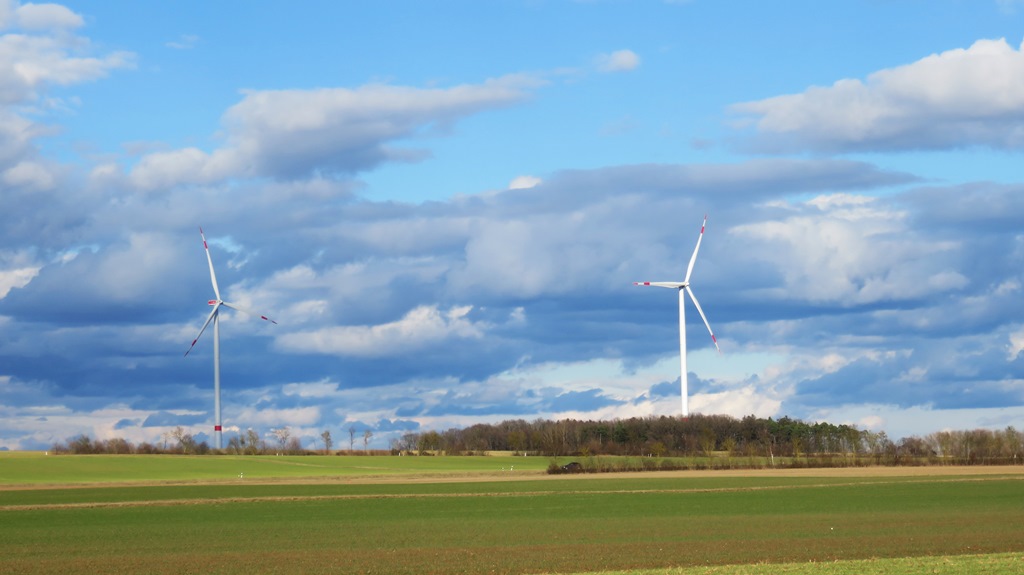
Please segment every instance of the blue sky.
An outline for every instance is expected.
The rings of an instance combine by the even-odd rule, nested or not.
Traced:
[[[1024,142],[1024,1],[655,2],[525,1],[423,3],[68,2],[63,4],[0,3],[0,449],[40,449],[79,433],[152,442],[178,424],[207,439],[213,424],[212,345],[207,333],[187,359],[182,356],[205,318],[212,292],[198,227],[204,227],[225,299],[270,315],[279,325],[225,312],[221,329],[224,425],[227,430],[289,426],[308,446],[324,430],[371,429],[378,447],[404,432],[515,418],[614,418],[678,413],[678,314],[673,292],[635,288],[631,282],[680,280],[705,214],[708,226],[692,282],[724,352],[716,354],[693,309],[688,309],[691,411],[851,423],[898,437],[942,430],[1024,425],[1024,183],[1019,169]]]

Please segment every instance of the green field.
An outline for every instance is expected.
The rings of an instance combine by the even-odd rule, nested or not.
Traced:
[[[318,478],[322,479],[385,476],[434,476],[499,473],[506,472],[510,474],[543,471],[549,463],[548,459],[505,456],[490,457],[378,456],[255,456],[103,455],[49,456],[36,452],[13,452],[0,454],[0,485],[30,484],[34,485],[96,483],[225,481],[237,479],[240,474],[250,480]]]
[[[1024,473],[1014,467],[984,470],[960,468],[734,473],[675,472],[551,477],[543,474],[547,459],[468,457],[316,457],[36,456],[4,454],[0,456],[0,573],[576,573],[610,571],[629,573],[1019,573],[1024,565]]]

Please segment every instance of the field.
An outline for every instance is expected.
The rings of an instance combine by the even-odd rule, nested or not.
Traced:
[[[546,476],[547,458],[498,457],[307,457],[45,456],[41,454],[0,454],[0,573],[575,573],[608,572],[638,574],[785,573],[1016,573],[1024,571],[1024,468],[889,468],[724,472],[664,472],[570,476]]]

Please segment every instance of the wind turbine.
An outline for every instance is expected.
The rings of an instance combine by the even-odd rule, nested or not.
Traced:
[[[186,358],[211,322],[213,323],[214,377],[215,403],[215,412],[214,433],[216,448],[222,449],[222,430],[220,388],[220,372],[219,313],[222,306],[255,316],[275,324],[277,322],[265,316],[222,300],[219,289],[208,245],[201,227],[200,232],[209,265],[212,285],[216,299],[208,300],[208,305],[214,306],[198,334],[185,354]]]
[[[686,345],[685,309],[685,298],[684,293],[688,295],[694,304],[710,334],[716,349],[720,352],[717,340],[703,311],[690,286],[690,279],[702,240],[707,219],[705,215],[696,246],[690,259],[684,280],[680,282],[634,282],[634,285],[672,288],[678,291],[680,342],[681,390],[682,395],[681,402],[683,418],[688,417],[688,395]]]

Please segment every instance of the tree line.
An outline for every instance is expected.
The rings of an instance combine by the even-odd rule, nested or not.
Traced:
[[[265,438],[252,428],[228,438],[226,447],[219,451],[211,448],[206,441],[199,441],[183,427],[179,426],[162,434],[160,441],[135,443],[122,438],[94,439],[85,434],[78,435],[61,442],[54,442],[50,451],[55,454],[169,454],[202,455],[212,454],[255,455],[274,454],[278,455],[345,454],[378,454],[382,452],[369,450],[368,445],[374,434],[370,429],[361,430],[362,451],[356,450],[356,437],[359,430],[352,425],[349,429],[349,450],[332,451],[334,441],[330,431],[325,429],[314,441],[317,448],[312,450],[302,447],[300,438],[294,435],[288,426],[271,429]]]
[[[575,456],[620,455],[656,458],[701,456],[706,457],[748,458],[751,465],[763,460],[774,466],[778,457],[791,464],[818,465],[855,464],[900,465],[930,463],[965,464],[1024,464],[1024,434],[1011,426],[1001,430],[940,431],[923,436],[912,436],[892,441],[884,431],[872,431],[845,424],[837,425],[826,422],[810,423],[787,417],[777,419],[748,416],[738,419],[730,416],[696,414],[684,419],[668,416],[619,419],[608,421],[576,420],[508,420],[494,424],[484,423],[441,431],[410,432],[392,440],[390,451],[375,451],[367,448],[373,432],[362,430],[362,451],[356,449],[357,430],[349,427],[348,450],[334,450],[334,439],[327,429],[315,440],[316,449],[306,449],[288,427],[273,428],[266,438],[252,428],[229,438],[226,449],[214,450],[181,427],[164,433],[160,442],[134,444],[122,438],[95,440],[83,434],[52,445],[55,453],[92,454],[126,454],[137,453],[262,455],[267,454],[390,454],[470,455],[496,451],[545,456]]]
[[[464,428],[406,434],[393,442],[392,447],[401,452],[467,454],[495,451],[552,456],[618,455],[659,457],[714,456],[764,458],[773,464],[776,457],[803,460],[809,464],[830,464],[833,457],[851,458],[865,464],[955,463],[960,464],[1016,464],[1024,462],[1024,434],[1011,427],[1001,430],[940,431],[923,436],[913,436],[893,441],[882,431],[872,431],[845,424],[837,425],[826,422],[809,423],[793,418],[761,418],[751,415],[738,419],[730,416],[696,414],[684,419],[668,416],[619,419],[611,421],[563,420],[509,420],[494,424],[478,424]]]

